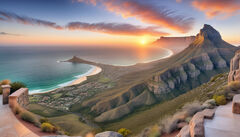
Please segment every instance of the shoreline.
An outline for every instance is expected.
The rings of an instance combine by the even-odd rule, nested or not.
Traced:
[[[80,77],[69,84],[66,86],[70,86],[82,83],[82,82],[86,81],[88,76],[92,76],[97,74],[101,72],[102,70],[103,69],[97,66],[94,66],[94,68],[88,75],[87,72],[84,76],[84,73],[82,77],[81,75]]]
[[[56,88],[46,91],[39,92],[29,93],[29,95],[35,95],[47,93],[51,92],[57,89],[69,86],[71,86],[79,84],[85,81],[86,81],[88,76],[92,76],[100,73],[101,71],[102,73],[102,68],[101,68],[98,66],[90,65],[94,68],[91,69],[87,72],[81,75],[77,76],[74,76],[79,78],[76,79],[68,82],[66,83],[69,83],[64,86]]]

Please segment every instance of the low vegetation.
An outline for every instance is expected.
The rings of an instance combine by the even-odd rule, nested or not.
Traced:
[[[226,97],[223,95],[221,95],[217,96],[219,95],[214,95],[213,98],[216,102],[217,105],[225,105],[227,102]]]
[[[118,133],[122,135],[123,137],[127,137],[131,135],[132,132],[128,129],[124,128],[120,128],[118,131]]]
[[[14,82],[10,84],[11,88],[10,94],[11,92],[11,94],[15,92],[16,91],[21,88],[25,88],[26,86],[24,83],[20,82]]]
[[[36,114],[40,115],[44,117],[54,117],[64,115],[67,113],[60,111],[44,106],[37,104],[29,104],[27,107],[29,111],[30,111]]]
[[[18,107],[15,107],[14,112],[16,115],[20,114],[22,110]]]
[[[21,113],[20,114],[21,119],[23,119],[23,120],[34,124],[35,122],[36,124],[37,120],[35,116],[36,115],[31,114],[30,112],[24,111]]]
[[[55,132],[56,131],[54,126],[52,124],[45,122],[41,124],[41,130],[44,132]]]
[[[81,122],[78,120],[79,118],[77,115],[73,114],[67,114],[67,115],[55,117],[48,118],[50,122],[51,123],[55,125],[55,126],[59,126],[62,130],[67,131],[67,132],[63,134],[73,135],[71,136],[79,135],[83,135],[92,131],[94,131],[94,128],[91,127],[86,124]]]
[[[44,123],[46,123],[50,121],[46,118],[40,118],[39,121],[41,124]]]

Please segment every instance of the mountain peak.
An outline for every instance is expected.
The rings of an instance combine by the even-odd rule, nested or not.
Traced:
[[[220,33],[210,25],[206,24],[204,24],[204,26],[200,31],[199,35],[203,36],[205,39],[213,40],[214,41],[218,40],[222,40]]]
[[[222,38],[219,32],[210,25],[206,24],[204,24],[204,26],[197,35],[196,38],[192,44],[190,44],[190,46],[195,47],[202,47],[206,49],[221,48],[229,48],[234,47],[230,44],[229,44],[223,40],[222,39]]]

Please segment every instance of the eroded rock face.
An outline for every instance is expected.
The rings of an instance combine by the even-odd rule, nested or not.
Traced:
[[[240,63],[240,50],[238,50],[235,54],[235,55],[232,59],[230,65],[230,70],[228,78],[228,82],[236,81],[240,81],[240,65],[239,67]]]

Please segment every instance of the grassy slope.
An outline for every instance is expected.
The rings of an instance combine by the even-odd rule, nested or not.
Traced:
[[[103,124],[102,126],[104,130],[116,130],[123,127],[132,130],[133,134],[136,134],[140,132],[146,127],[151,125],[161,120],[166,116],[170,115],[174,113],[179,109],[186,103],[191,102],[195,100],[204,101],[212,97],[212,94],[223,90],[223,86],[227,84],[227,73],[223,73],[225,74],[220,74],[214,77],[211,81],[196,88],[169,101],[164,102],[160,104],[157,104],[146,110],[139,110],[125,118],[108,124],[108,123]]]
[[[29,110],[34,113],[45,117],[53,117],[57,116],[64,115],[67,113],[60,111],[50,108],[48,108],[48,107],[37,104],[29,104],[28,106],[28,110]]]
[[[120,128],[127,128],[131,130],[135,135],[141,132],[145,128],[159,122],[166,117],[173,114],[185,104],[191,102],[195,100],[204,101],[212,97],[213,94],[223,90],[223,86],[227,84],[227,73],[223,73],[225,74],[220,74],[212,78],[209,82],[202,85],[192,90],[173,99],[150,107],[146,107],[136,111],[130,115],[122,119],[117,120],[110,123],[101,123],[100,126],[103,130],[109,130],[116,131]],[[58,111],[39,105],[35,104],[31,104],[29,107],[32,112],[37,112],[48,117],[52,122],[73,135],[82,135],[89,131],[95,130],[94,129],[78,120],[78,116],[74,114],[69,114],[59,113]],[[55,116],[51,114],[61,115],[63,116]]]
[[[67,115],[56,117],[50,118],[49,120],[53,123],[57,125],[66,131],[70,133],[70,135],[83,135],[93,130],[94,129],[89,126],[79,121],[79,117],[77,115],[71,114],[69,114]]]

